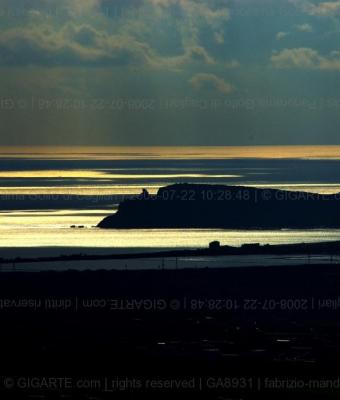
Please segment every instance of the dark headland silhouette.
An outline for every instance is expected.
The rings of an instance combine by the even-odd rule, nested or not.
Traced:
[[[264,189],[249,187],[199,184],[176,184],[160,188],[156,195],[150,195],[145,189],[139,197],[126,200],[120,203],[117,213],[107,217],[99,223],[97,227],[110,229],[137,228],[214,228],[237,229],[281,229],[340,228],[340,194],[326,195],[312,193],[287,191],[272,189]]]

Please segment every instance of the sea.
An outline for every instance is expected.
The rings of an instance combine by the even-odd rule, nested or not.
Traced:
[[[125,198],[139,194],[144,188],[155,194],[159,188],[166,185],[185,182],[233,185],[322,193],[340,193],[340,146],[253,146],[249,147],[137,147],[130,148],[112,147],[36,147],[28,148],[0,147],[0,257],[13,257],[70,254],[89,254],[126,253],[164,249],[191,249],[207,247],[210,241],[217,240],[226,245],[239,246],[245,243],[275,244],[340,240],[340,230],[334,229],[302,230],[269,230],[157,229],[103,230],[96,227],[103,218],[116,212],[119,202]]]

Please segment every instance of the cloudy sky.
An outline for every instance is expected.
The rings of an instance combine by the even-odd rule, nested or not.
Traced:
[[[0,145],[231,145],[292,144],[340,144],[340,1],[279,0],[0,0],[0,108],[1,126]]]

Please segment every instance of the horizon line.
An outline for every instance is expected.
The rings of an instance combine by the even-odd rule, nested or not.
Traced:
[[[36,145],[32,146],[0,146],[0,158],[31,158],[62,159],[68,157],[78,159],[84,157],[102,159],[120,159],[124,160],[135,159],[233,159],[241,158],[274,159],[340,159],[340,145],[259,145],[219,146],[87,146]]]

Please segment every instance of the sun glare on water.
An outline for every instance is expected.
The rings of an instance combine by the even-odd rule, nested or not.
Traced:
[[[101,147],[96,146],[90,147],[82,147],[42,146],[20,147],[6,146],[0,147],[0,157],[5,158],[11,157],[20,158],[74,159],[178,159],[219,159],[242,158],[272,158],[276,159],[285,158],[330,159],[340,159],[340,146],[319,146],[211,146],[191,147],[187,146],[177,147],[172,146],[162,147],[115,147],[111,146]]]

